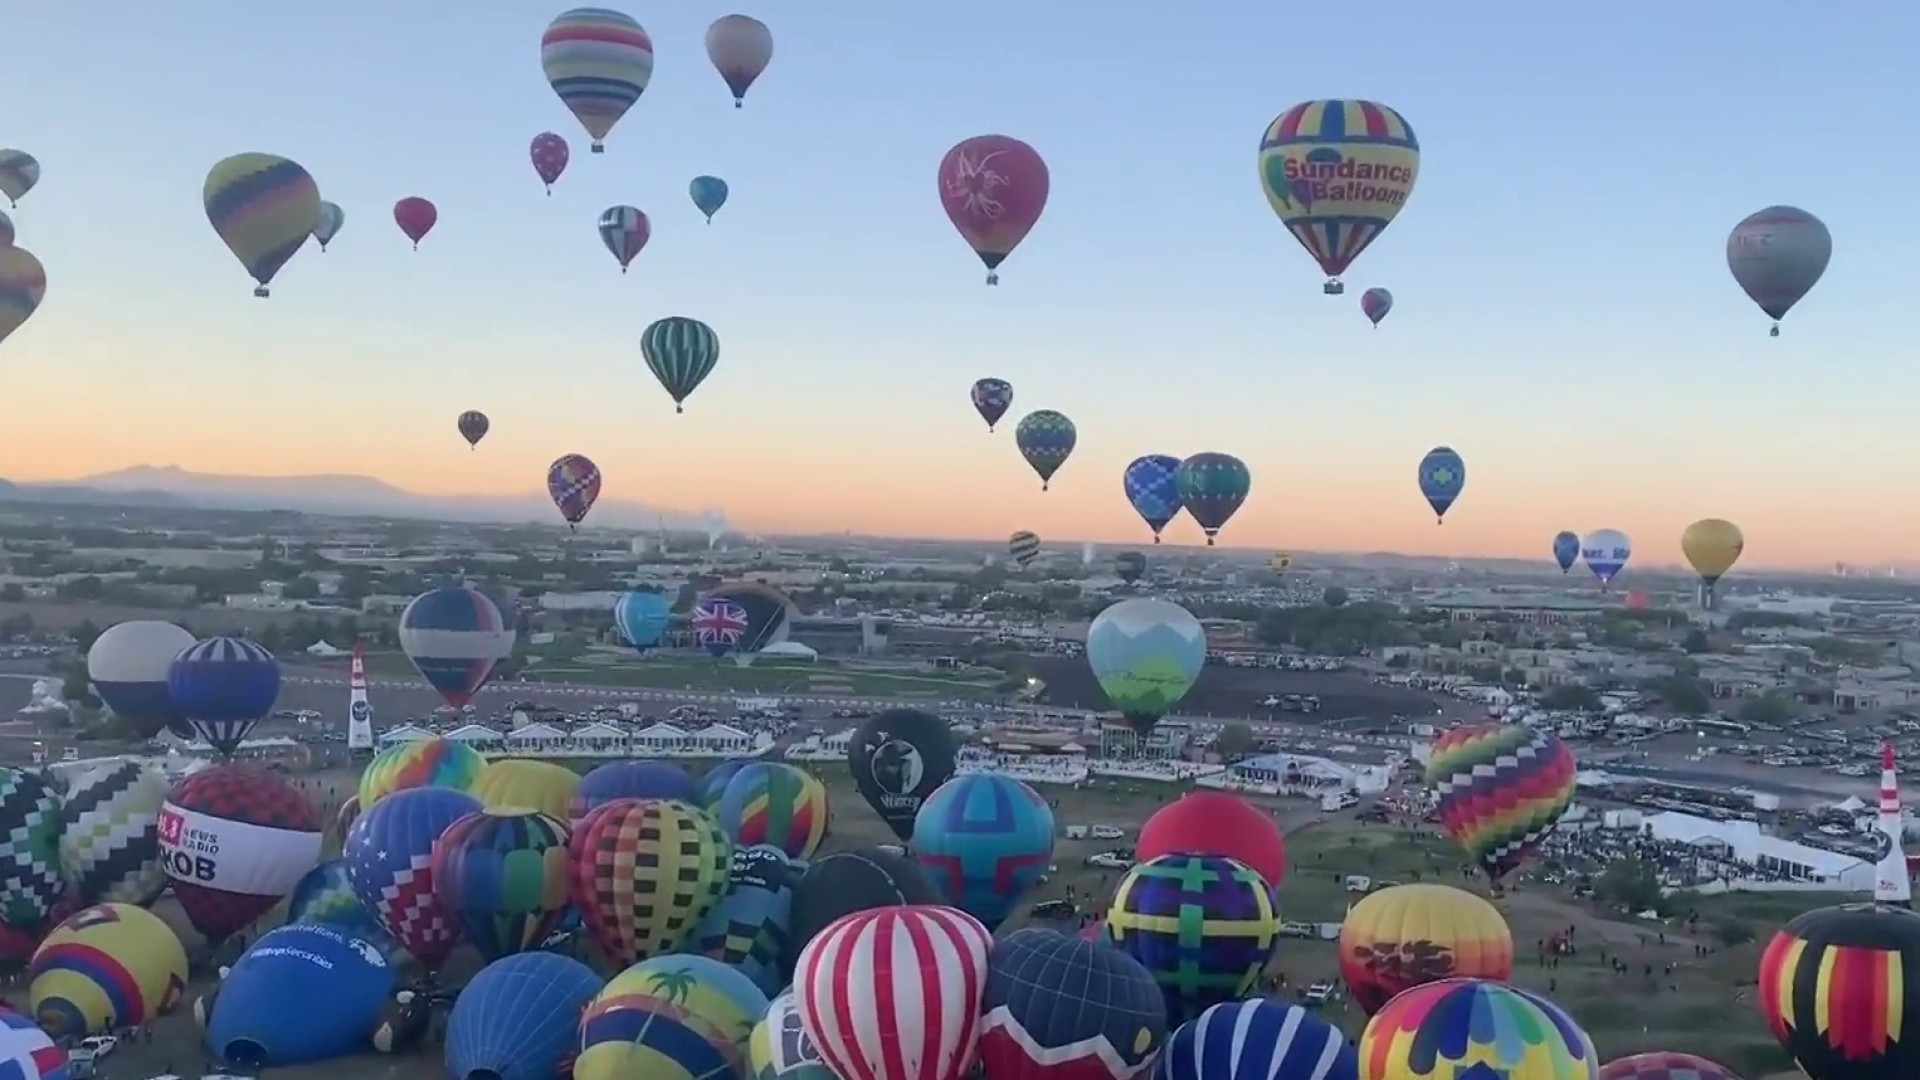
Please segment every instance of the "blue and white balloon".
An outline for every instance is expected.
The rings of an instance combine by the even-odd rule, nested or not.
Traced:
[[[222,754],[232,754],[256,725],[271,711],[279,693],[281,674],[277,658],[263,646],[246,638],[219,636],[198,641],[176,656],[169,668],[168,685],[172,703],[198,736]]]
[[[1632,552],[1630,537],[1618,530],[1609,528],[1590,533],[1583,541],[1581,547],[1581,558],[1605,589],[1630,560]]]
[[[119,717],[144,737],[152,737],[165,727],[184,738],[193,735],[174,705],[168,682],[173,660],[196,642],[192,633],[174,624],[150,619],[121,622],[100,633],[87,653],[88,675],[95,693]]]

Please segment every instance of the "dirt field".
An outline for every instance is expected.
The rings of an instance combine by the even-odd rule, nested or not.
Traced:
[[[1426,693],[1396,686],[1377,684],[1362,675],[1336,672],[1294,672],[1208,666],[1177,709],[1182,715],[1259,716],[1267,712],[1259,703],[1270,694],[1314,694],[1322,698],[1322,719],[1341,719],[1354,717],[1385,718],[1397,715],[1428,716],[1438,707],[1434,698]],[[1046,701],[1057,706],[1100,710],[1109,707],[1084,659],[1033,656],[1031,662],[1035,676],[1047,682]]]

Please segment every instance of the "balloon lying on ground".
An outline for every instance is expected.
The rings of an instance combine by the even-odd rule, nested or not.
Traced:
[[[205,1046],[228,1066],[251,1070],[321,1061],[352,1054],[366,1047],[396,986],[396,974],[377,945],[334,927],[297,923],[267,932],[238,960],[221,984],[207,1019]]]
[[[490,763],[480,774],[468,790],[485,808],[502,811],[514,809],[536,811],[561,822],[569,821],[574,798],[582,779],[578,773],[554,762],[520,758],[508,758]]]
[[[109,1033],[147,1024],[172,1010],[184,994],[188,971],[187,955],[176,933],[158,916],[133,904],[113,903],[86,908],[63,921],[42,942],[29,965],[29,998],[31,1010],[43,1029],[60,1038]]]

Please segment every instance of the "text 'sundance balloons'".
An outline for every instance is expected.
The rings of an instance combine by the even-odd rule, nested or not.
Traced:
[[[941,202],[952,224],[988,269],[987,285],[998,284],[997,268],[1027,236],[1044,211],[1050,188],[1050,174],[1042,157],[1026,142],[1003,135],[981,135],[962,141],[949,150],[939,165],[938,182]]]
[[[1336,296],[1345,290],[1338,278],[1399,214],[1412,190],[1418,175],[1419,145],[1405,118],[1389,107],[1367,100],[1313,100],[1294,106],[1271,123],[1262,138],[1258,156],[1260,182],[1272,210],[1328,276],[1323,292]]]
[[[1832,255],[1832,238],[1826,226],[1814,215],[1792,206],[1772,206],[1750,215],[1735,226],[1727,241],[1727,261],[1733,277],[1755,304],[1774,320],[1769,336],[1779,336],[1779,320],[1819,282]]]

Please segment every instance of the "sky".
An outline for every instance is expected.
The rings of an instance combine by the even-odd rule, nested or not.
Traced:
[[[1597,7],[1490,0],[1464,8],[1385,0],[1346,16],[1324,6],[1056,2],[623,4],[655,40],[655,77],[598,157],[542,77],[538,37],[560,8],[489,0],[462,5],[142,5],[76,0],[9,13],[0,143],[35,153],[44,176],[12,216],[50,278],[41,310],[0,347],[0,477],[62,480],[141,463],[250,475],[359,473],[435,493],[537,491],[552,458],[578,451],[600,464],[607,496],[678,508],[719,506],[747,529],[1143,541],[1119,474],[1140,453],[1232,452],[1251,466],[1254,490],[1221,539],[1236,546],[1546,557],[1555,531],[1620,527],[1643,561],[1675,562],[1686,522],[1719,515],[1744,527],[1748,566],[1878,564],[1918,556],[1911,466],[1920,456],[1912,350],[1899,347],[1920,230],[1909,208],[1920,6],[1877,5],[1872,28],[1775,0],[1724,7],[1627,0]],[[1295,102],[1319,97],[1369,97],[1401,111],[1423,147],[1417,189],[1335,298],[1261,197],[1254,166],[1264,126]],[[301,161],[348,220],[326,254],[309,246],[281,272],[265,302],[204,219],[200,186],[215,160],[253,149]],[[934,174],[949,145],[991,131],[1026,139],[1048,160],[1053,185],[1046,213],[992,287],[941,211]],[[1777,202],[1816,212],[1835,236],[1832,267],[1775,338],[1726,271],[1725,235],[1744,215]],[[719,367],[679,416],[641,362],[639,332],[667,314],[705,319],[723,342]],[[765,20],[777,41],[773,63],[737,112],[702,49],[705,25],[736,9]],[[1013,447],[1011,421],[1037,407],[1074,418],[1080,444],[1046,494]],[[1439,528],[1416,490],[1415,463],[1434,444],[1452,445],[1469,467],[1465,492]],[[623,277],[594,230],[600,209],[621,202],[650,214],[653,240]],[[570,139],[573,163],[547,198],[526,159],[529,139],[548,129]],[[966,402],[969,383],[990,374],[1015,384],[1014,413],[991,435]],[[392,222],[390,206],[410,194],[434,200],[441,222],[415,253]],[[701,172],[728,179],[732,200],[709,227],[685,194]],[[1389,286],[1397,306],[1376,331],[1357,310],[1361,290]],[[494,431],[470,453],[453,422],[470,407],[489,413]],[[1169,541],[1199,542],[1184,519]]]

